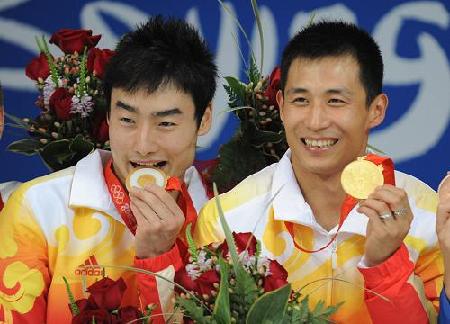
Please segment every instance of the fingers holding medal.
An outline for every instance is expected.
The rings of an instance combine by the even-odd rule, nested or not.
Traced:
[[[369,220],[366,231],[365,260],[368,266],[373,266],[382,263],[394,253],[400,246],[408,233],[413,216],[409,205],[407,193],[402,189],[390,184],[384,184],[385,180],[383,174],[383,164],[377,165],[363,157],[351,163],[345,167],[341,176],[341,183],[346,193],[359,200],[359,206],[357,211],[367,216]]]
[[[381,220],[394,220],[401,218],[412,219],[412,214],[409,205],[407,194],[403,189],[388,184],[384,184],[383,167],[363,158],[357,158],[359,159],[349,164],[345,167],[341,176],[341,183],[345,192],[360,201],[359,203],[360,207],[367,207],[373,210],[372,214],[376,213]]]

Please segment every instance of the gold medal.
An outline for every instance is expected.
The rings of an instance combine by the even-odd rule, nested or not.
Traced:
[[[130,191],[132,187],[144,188],[147,184],[155,184],[159,186],[165,188],[167,180],[167,175],[162,171],[155,168],[143,167],[141,168],[136,168],[127,176],[126,181],[126,186],[128,191]]]
[[[359,157],[356,161],[349,163],[344,169],[341,176],[341,183],[343,188],[346,193],[358,199],[366,199],[374,190],[378,186],[383,185],[384,181],[383,174],[382,175],[383,168],[381,165],[377,165],[372,162]]]

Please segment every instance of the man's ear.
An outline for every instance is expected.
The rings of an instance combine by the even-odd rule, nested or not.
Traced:
[[[110,125],[110,111],[107,111],[106,116],[106,120],[109,127]]]
[[[383,122],[388,105],[388,97],[384,93],[377,95],[370,105],[369,107],[368,128],[371,129],[379,125]]]
[[[212,122],[212,103],[210,102],[206,108],[204,113],[200,122],[199,128],[197,134],[198,136],[203,135],[205,135],[210,130]]]
[[[283,122],[283,113],[284,99],[282,90],[278,90],[276,94],[276,100],[278,104],[280,112],[280,117]]]

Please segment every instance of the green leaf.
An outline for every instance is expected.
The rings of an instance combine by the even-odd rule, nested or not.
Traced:
[[[228,245],[230,255],[232,259],[233,263],[233,267],[236,277],[236,293],[244,304],[242,305],[247,309],[253,304],[257,297],[257,287],[255,282],[253,278],[245,269],[239,260],[236,246],[230,229],[225,218],[220,202],[218,195],[217,187],[214,182],[213,187],[216,205],[219,213],[220,222],[225,235],[225,238]]]
[[[67,139],[63,139],[61,140],[53,141],[49,143],[43,147],[41,153],[41,157],[49,168],[55,171],[68,167],[72,164],[72,158],[77,154],[70,151],[69,147],[71,143],[71,141]]]
[[[213,174],[212,179],[218,186],[221,192],[227,192],[248,176],[248,175],[256,173],[266,166],[266,161],[262,151],[255,148],[245,141],[240,138],[234,138],[220,148],[219,157],[220,161]]]
[[[229,85],[224,85],[224,89],[225,89],[229,97],[229,103],[230,107],[243,106],[245,102],[246,90],[246,85],[241,82],[236,78],[231,76],[224,77],[228,84]]]
[[[231,323],[230,307],[229,292],[229,285],[228,280],[229,272],[229,268],[228,264],[224,261],[222,257],[219,259],[220,271],[220,289],[216,299],[213,314],[214,319],[220,324],[226,324]]]
[[[291,284],[288,284],[274,291],[266,293],[259,297],[250,309],[247,315],[247,323],[282,323],[286,310],[287,305],[291,291]]]
[[[80,312],[75,300],[74,296],[70,288],[70,286],[66,278],[66,277],[63,276],[63,281],[64,281],[70,304],[69,305],[71,309],[73,316],[75,316],[79,314]]]
[[[263,69],[264,55],[264,35],[262,27],[261,20],[259,13],[259,9],[256,0],[251,0],[251,2],[253,10],[255,16],[255,20],[257,25],[258,32],[260,43],[261,52],[260,71],[264,70]]]
[[[70,152],[73,152],[82,155],[83,157],[87,155],[93,151],[94,149],[94,144],[90,142],[85,140],[83,136],[79,133],[72,141],[69,146],[69,147]]]
[[[252,144],[253,144],[258,147],[266,143],[278,143],[282,141],[285,137],[285,133],[281,131],[279,132],[265,131],[257,130],[253,139],[252,140]]]
[[[188,246],[188,249],[189,253],[194,261],[195,262],[197,261],[198,257],[197,249],[193,238],[191,232],[192,223],[189,223],[186,228],[185,235],[186,233],[186,238]]]
[[[190,318],[196,322],[202,324],[202,323],[207,324],[209,323],[208,317],[204,316],[203,312],[203,308],[197,305],[197,303],[192,299],[184,299],[180,297],[177,297],[176,301],[178,305],[182,307],[184,311],[184,315]]]
[[[14,142],[8,145],[7,149],[12,152],[19,153],[29,156],[36,155],[34,154],[38,153],[42,145],[38,140],[32,139],[23,139]]]
[[[250,60],[250,66],[248,71],[247,74],[250,82],[252,82],[255,87],[258,82],[259,82],[261,78],[261,74],[258,68],[254,59],[252,57]]]

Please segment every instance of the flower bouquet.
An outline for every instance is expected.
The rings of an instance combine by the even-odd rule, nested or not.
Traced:
[[[107,277],[105,277],[85,289],[91,296],[75,301],[66,278],[64,278],[70,302],[69,306],[73,316],[72,323],[75,324],[94,323],[98,324],[103,323],[113,324],[128,323],[147,323],[149,317],[152,311],[152,308],[147,308],[145,316],[139,309],[133,306],[121,306],[123,295],[126,289],[126,285],[122,277],[115,281]]]
[[[279,67],[275,68],[270,76],[263,77],[259,71],[252,57],[247,73],[248,81],[245,83],[232,76],[224,77],[227,83],[224,87],[229,97],[229,111],[234,113],[238,117],[240,124],[233,138],[227,143],[221,146],[219,153],[219,160],[212,172],[212,182],[217,183],[219,192],[227,192],[246,177],[273,163],[278,162],[288,147],[287,144],[276,98],[276,94],[280,86],[281,71]]]
[[[114,52],[107,49],[99,49],[95,47],[102,35],[92,35],[92,30],[78,30],[62,29],[52,35],[49,42],[56,45],[65,55],[56,58],[51,54],[46,41],[44,37],[36,39],[41,54],[32,60],[27,66],[25,72],[28,77],[36,82],[39,93],[36,103],[40,110],[37,118],[19,118],[7,115],[14,122],[14,126],[24,129],[28,132],[29,137],[12,143],[8,146],[9,150],[27,155],[39,154],[48,167],[54,171],[73,165],[95,148],[108,148],[108,125],[106,119],[107,109],[102,87],[102,81],[105,65]]]
[[[216,199],[219,210],[221,224],[225,234],[226,239],[223,243],[200,248],[196,247],[191,235],[189,225],[186,231],[186,235],[188,247],[184,255],[185,265],[175,275],[175,282],[183,287],[177,290],[176,304],[183,310],[185,322],[208,323],[328,323],[330,315],[334,313],[340,305],[325,307],[323,302],[318,303],[313,310],[309,310],[308,297],[302,296],[300,292],[293,292],[290,285],[287,281],[287,272],[278,262],[261,255],[260,250],[260,244],[251,233],[231,233],[223,215],[218,199]]]

